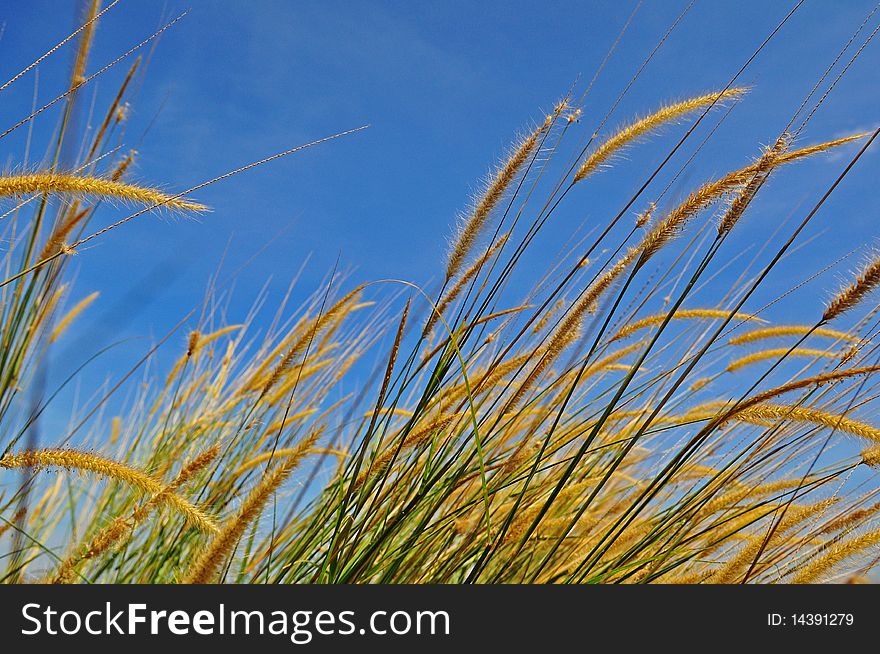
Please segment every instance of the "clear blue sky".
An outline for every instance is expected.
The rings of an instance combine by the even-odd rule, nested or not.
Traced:
[[[269,278],[270,306],[309,256],[301,286],[303,295],[319,284],[338,259],[357,281],[397,276],[423,284],[439,276],[452,223],[485,172],[517,132],[537,120],[578,80],[583,91],[636,2],[345,2],[124,0],[101,21],[90,67],[92,72],[147,36],[163,20],[189,7],[189,14],[160,40],[133,108],[127,143],[141,152],[134,179],[180,190],[265,155],[368,122],[369,130],[249,172],[197,193],[214,211],[196,220],[145,216],[106,236],[77,258],[75,298],[100,289],[100,302],[78,324],[70,336],[83,337],[86,351],[113,338],[160,336],[202,298],[206,283],[231,242],[224,266],[229,272],[276,239],[237,279],[229,320],[239,321]],[[681,189],[746,162],[777,135],[813,84],[872,7],[872,1],[808,1],[740,79],[754,90],[734,111],[685,177]],[[698,1],[619,105],[611,126],[661,103],[723,86],[794,3],[762,0]],[[601,224],[614,215],[683,131],[680,125],[635,151],[569,199],[534,252],[537,258],[552,256],[580,224]],[[833,197],[803,240],[818,236],[804,251],[819,267],[858,245],[870,245],[880,233],[876,197],[880,168],[876,152],[869,155]],[[580,137],[589,134],[686,2],[648,0],[643,6],[585,102]],[[6,80],[73,29],[78,3],[66,0],[3,2],[0,77]],[[872,43],[813,120],[802,142],[816,141],[877,126],[880,103],[880,40]],[[810,202],[840,171],[842,160],[824,156],[785,173],[736,237],[735,252],[758,246],[769,228]],[[41,65],[36,96],[44,103],[62,90],[73,51],[69,47]],[[3,93],[2,118],[10,125],[29,113],[36,78],[31,74]],[[97,364],[89,374],[101,380],[147,348],[141,340]],[[99,105],[109,101],[127,67],[122,63],[96,82]],[[4,141],[1,153],[8,168],[21,163],[25,129]],[[42,152],[54,126],[55,115],[42,117],[34,132],[34,152]],[[770,297],[800,278],[797,269],[783,270],[766,292]],[[104,209],[99,223],[121,218],[125,209]],[[85,349],[56,364],[63,367],[79,360]],[[155,290],[133,301],[138,284]],[[837,284],[832,274],[815,291]],[[779,311],[797,311],[799,306],[782,304]]]

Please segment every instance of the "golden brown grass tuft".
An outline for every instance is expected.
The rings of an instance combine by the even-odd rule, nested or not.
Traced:
[[[400,452],[406,452],[424,445],[436,434],[447,428],[461,417],[454,414],[432,419],[428,424],[412,430],[403,438],[402,442],[389,444],[386,450],[374,460],[368,468],[361,472],[354,482],[353,489],[358,489],[370,480],[386,472],[391,464]]]
[[[757,419],[774,424],[780,421],[789,421],[804,422],[850,434],[871,441],[880,442],[880,429],[866,423],[849,418],[843,415],[806,407],[769,404],[761,404],[737,413],[736,419]]]
[[[423,333],[427,335],[449,306],[460,294],[470,281],[476,277],[484,267],[506,243],[510,234],[503,234],[493,243],[464,271],[453,285],[441,298],[431,312],[424,328]]]
[[[784,134],[778,138],[774,145],[767,148],[754,166],[754,172],[751,179],[740,191],[733,200],[719,222],[717,235],[722,236],[730,232],[742,216],[745,210],[754,198],[760,188],[765,182],[782,154],[788,146],[791,140],[790,135]]]
[[[522,139],[504,163],[495,173],[456,235],[451,246],[446,268],[446,281],[452,279],[458,272],[473,249],[490,216],[509,188],[534,154],[544,134],[567,105],[567,103],[559,103],[553,113],[547,115],[543,123]]]
[[[749,331],[732,338],[728,341],[728,345],[739,345],[779,337],[799,335],[807,335],[824,337],[853,342],[859,342],[859,338],[848,333],[827,328],[817,328],[807,325],[781,325],[760,328]]]
[[[861,451],[861,463],[874,468],[880,468],[880,446],[871,446]]]
[[[157,190],[99,177],[80,176],[69,174],[45,172],[19,175],[0,176],[0,197],[9,196],[19,196],[37,193],[96,196],[140,203],[153,206],[190,211],[204,211],[208,208],[201,204],[188,200],[180,199]]]
[[[96,291],[88,295],[70,309],[62,318],[53,329],[49,338],[50,342],[55,342],[82,312],[84,311],[99,297],[100,293]]]
[[[13,469],[35,469],[60,468],[81,472],[88,472],[121,482],[142,492],[154,495],[160,494],[164,486],[158,479],[134,467],[88,452],[71,449],[61,449],[45,448],[43,449],[7,454],[0,458],[0,468]],[[214,520],[202,510],[175,493],[162,496],[162,503],[180,512],[191,526],[205,532],[212,533],[218,530]]]
[[[846,559],[857,555],[880,542],[880,529],[873,529],[865,533],[853,536],[831,546],[821,554],[806,563],[793,577],[791,583],[798,584],[814,583],[822,579],[837,564]]]
[[[68,557],[60,563],[52,580],[54,584],[67,583],[71,578],[77,565],[101,555],[120,543],[157,508],[180,489],[193,479],[193,477],[206,468],[219,456],[221,447],[219,442],[198,455],[182,467],[172,482],[165,486],[133,511],[127,518],[121,516],[114,519],[94,536],[88,544],[82,547],[80,551]]]
[[[756,174],[764,174],[775,168],[847,144],[866,135],[860,134],[829,141],[788,152],[783,153],[732,172],[716,180],[705,183],[691,194],[680,204],[653,227],[643,241],[641,263],[647,261],[668,242],[677,235],[691,218],[729,193],[741,189],[752,181]]]
[[[838,293],[828,304],[822,316],[824,323],[835,319],[856,306],[873,290],[880,284],[880,256],[876,256],[872,261],[868,263],[852,282]]]
[[[725,319],[729,318],[740,321],[752,321],[763,322],[762,320],[750,314],[711,309],[679,309],[670,317],[675,320],[702,319]],[[620,340],[640,330],[663,323],[667,317],[668,313],[662,313],[636,320],[622,327],[612,336],[611,341]]]
[[[300,463],[301,459],[307,454],[321,433],[316,431],[297,445],[298,453],[288,455],[275,467],[268,471],[242,502],[237,513],[224,524],[217,535],[208,545],[190,567],[184,579],[185,583],[198,584],[211,583],[215,578],[225,558],[231,554],[241,537],[252,522],[258,518],[269,498],[273,495]]]
[[[698,109],[720,103],[726,100],[739,98],[747,92],[745,88],[732,88],[724,91],[708,93],[679,102],[666,105],[654,112],[621,128],[594,150],[579,167],[574,176],[574,183],[580,182],[593,173],[624,147],[643,136]]]
[[[762,361],[773,360],[777,360],[783,357],[829,358],[834,359],[840,359],[843,355],[840,353],[808,348],[772,348],[753,353],[736,359],[730,362],[725,370],[728,372],[734,372],[748,366]]]

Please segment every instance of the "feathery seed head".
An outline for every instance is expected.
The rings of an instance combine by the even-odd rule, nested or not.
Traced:
[[[719,222],[718,229],[719,237],[731,231],[768,177],[782,153],[786,150],[791,141],[790,135],[784,134],[776,140],[773,146],[765,148],[764,152],[754,166],[753,176],[735,197]]]
[[[845,364],[851,362],[858,354],[860,350],[860,343],[854,343],[846,350],[841,358],[841,363]]]
[[[49,338],[50,342],[55,343],[62,334],[73,322],[80,314],[84,311],[99,297],[100,293],[95,291],[76,304],[58,323],[51,332]]]
[[[37,450],[27,450],[17,454],[11,453],[0,457],[0,468],[41,470],[54,467],[84,473],[88,472],[119,481],[148,494],[159,494],[163,487],[162,483],[151,475],[131,466],[89,452],[73,449],[44,448]],[[164,503],[183,514],[190,525],[206,532],[215,532],[217,528],[213,520],[200,509],[176,494],[171,494],[162,499]]]
[[[641,242],[642,254],[637,265],[643,265],[667,243],[678,235],[691,218],[726,195],[746,185],[763,169],[765,173],[780,165],[794,162],[811,155],[843,145],[863,136],[859,135],[834,140],[788,152],[782,152],[778,155],[729,173],[723,177],[706,183],[694,191],[678,206],[657,223]]]
[[[246,530],[259,516],[268,500],[296,468],[301,460],[315,443],[322,431],[318,429],[297,445],[300,454],[288,456],[264,475],[243,501],[236,514],[226,522],[212,542],[204,549],[199,557],[194,561],[185,578],[185,583],[198,584],[211,583],[224,560],[233,550]]]
[[[726,372],[734,372],[749,365],[763,361],[779,359],[784,356],[791,357],[824,358],[834,358],[839,359],[842,355],[838,352],[806,348],[772,348],[741,357],[734,360],[727,366]]]
[[[636,228],[640,228],[646,225],[650,220],[653,214],[656,209],[656,202],[652,201],[649,205],[637,218],[635,224]]]
[[[614,154],[636,139],[699,108],[715,104],[722,100],[737,98],[745,93],[745,89],[739,88],[734,88],[726,91],[706,94],[688,99],[684,101],[667,105],[645,117],[621,128],[593,151],[581,165],[574,176],[573,183],[580,182],[594,172]]]
[[[500,235],[497,241],[493,243],[472,263],[432,309],[423,330],[423,335],[427,336],[433,327],[448,307],[458,296],[471,280],[478,275],[484,267],[506,243],[510,232]]]
[[[120,180],[122,178],[133,163],[138,153],[133,148],[117,165],[112,172],[110,179],[115,182]]]
[[[116,109],[114,113],[114,120],[118,123],[124,122],[128,119],[130,112],[130,106],[127,102],[119,105]]]
[[[839,292],[828,304],[822,316],[822,321],[827,322],[833,320],[856,306],[880,284],[880,253],[867,264],[851,283]]]
[[[451,248],[446,270],[446,280],[454,277],[475,245],[493,211],[499,203],[507,190],[530,160],[538,147],[542,136],[550,127],[557,114],[547,116],[542,124],[521,140],[502,166],[493,175],[482,194],[476,201],[469,215],[464,221],[454,239]]]
[[[37,193],[91,195],[175,209],[193,211],[204,211],[208,208],[203,205],[167,194],[155,189],[129,184],[109,178],[84,176],[51,172],[29,174],[0,176],[0,196],[19,196]]]
[[[728,345],[739,345],[773,338],[796,335],[807,335],[826,337],[838,340],[858,342],[858,338],[845,332],[824,328],[818,328],[808,325],[780,325],[769,327],[764,327],[751,330],[732,338],[728,341]]]
[[[189,335],[186,353],[186,358],[191,358],[196,352],[200,345],[201,332],[194,330]]]
[[[875,445],[862,450],[861,455],[861,463],[874,468],[880,468],[880,445]]]
[[[678,309],[670,318],[676,320],[699,319],[729,319],[743,321],[752,321],[763,322],[753,314],[742,313],[732,313],[726,310],[706,309]],[[622,327],[610,340],[614,341],[622,339],[640,330],[663,323],[668,318],[668,311],[634,321]]]
[[[570,105],[570,99],[567,97],[558,101],[554,107],[553,114],[557,116],[563,113]]]

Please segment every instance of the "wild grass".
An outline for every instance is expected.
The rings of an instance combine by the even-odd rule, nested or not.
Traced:
[[[76,45],[69,85],[53,101],[7,130],[60,113],[50,154],[33,170],[0,176],[4,269],[0,283],[0,576],[4,582],[479,583],[800,583],[870,577],[880,556],[876,468],[880,467],[875,290],[880,280],[880,259],[875,257],[824,304],[814,296],[827,271],[796,251],[803,231],[879,134],[811,134],[808,124],[847,69],[835,60],[785,126],[738,169],[690,186],[675,203],[666,192],[685,170],[717,168],[699,152],[738,104],[750,100],[736,75],[719,89],[668,102],[605,131],[617,105],[604,117],[581,115],[582,100],[569,93],[522,133],[458,223],[446,260],[437,262],[438,282],[354,284],[336,273],[292,311],[285,300],[267,319],[257,310],[235,325],[224,322],[222,291],[212,287],[196,320],[190,313],[111,388],[91,399],[66,433],[40,434],[34,428],[60,390],[44,389],[43,365],[98,292],[66,308],[72,292],[69,258],[85,244],[155,211],[201,211],[190,193],[307,146],[292,148],[178,193],[128,180],[137,158],[124,139],[131,80],[141,73],[134,62],[95,130],[75,130],[69,118],[88,84],[152,39],[100,69],[89,62],[97,21],[118,4],[92,1],[77,31],[35,61],[43,66],[60,49]],[[648,179],[615,216],[595,218],[587,237],[560,234],[566,211],[583,211],[590,185],[600,172]],[[808,158],[816,159],[814,191],[794,227],[750,221],[753,205],[786,183],[786,168]],[[658,168],[640,161],[637,142],[688,123]],[[786,265],[800,281],[770,303],[757,304],[755,294]],[[565,243],[557,258],[537,270],[530,255],[539,234]],[[769,245],[768,255],[745,262],[726,240],[735,233]],[[794,319],[776,304],[789,295],[800,298],[808,314]],[[62,167],[60,153],[73,143],[81,154],[74,166]],[[114,213],[125,201],[142,207],[106,223],[107,203]],[[173,365],[145,367],[160,349],[172,352]],[[1,94],[34,70],[31,64],[0,87]],[[624,149],[631,158],[624,172],[612,168]],[[699,125],[713,117],[719,121],[707,136]],[[633,207],[644,207],[630,226],[624,220]]]

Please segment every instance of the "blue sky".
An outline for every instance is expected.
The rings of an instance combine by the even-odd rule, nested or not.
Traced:
[[[125,144],[140,151],[135,180],[181,190],[253,160],[323,136],[365,124],[370,129],[240,175],[197,193],[214,211],[197,219],[145,216],[98,240],[77,258],[75,298],[100,289],[100,303],[70,333],[89,349],[126,336],[144,338],[120,349],[88,373],[101,380],[141,355],[151,337],[159,336],[202,299],[206,283],[223,259],[224,270],[234,270],[271,242],[238,276],[229,310],[231,323],[243,318],[260,289],[268,284],[270,306],[307,260],[300,287],[302,296],[317,287],[338,259],[356,281],[392,277],[427,284],[441,275],[447,241],[456,215],[513,137],[545,113],[576,81],[581,93],[636,4],[632,2],[346,2],[125,0],[108,13],[100,25],[90,67],[92,72],[150,34],[160,22],[187,8],[190,14],[161,38],[134,106]],[[751,88],[672,193],[744,163],[775,138],[820,75],[872,7],[872,1],[822,2],[808,1],[740,79]],[[622,101],[609,122],[610,127],[666,101],[722,87],[793,4],[789,2],[698,0]],[[546,263],[579,225],[602,224],[616,213],[685,129],[682,124],[634,150],[565,203],[532,253],[534,265]],[[805,234],[803,255],[821,267],[857,246],[871,246],[879,233],[876,197],[879,161],[875,152],[864,159]],[[646,1],[585,101],[577,139],[588,136],[686,2]],[[4,3],[0,16],[5,25],[0,47],[0,77],[10,77],[75,28],[78,3],[58,0]],[[759,247],[780,220],[802,216],[844,164],[831,155],[786,171],[735,237],[733,253]],[[872,43],[812,120],[802,142],[812,142],[877,126],[879,43]],[[68,47],[3,93],[2,119],[11,124],[28,114],[35,93],[43,103],[61,92],[72,54]],[[93,86],[99,106],[111,99],[127,65],[119,64]],[[801,279],[804,270],[785,266],[763,292],[770,299]],[[25,129],[5,141],[1,154],[6,167],[21,165]],[[44,116],[34,129],[34,154],[50,140],[55,116]],[[812,288],[820,302],[838,281],[831,274]],[[105,209],[97,220],[109,223],[125,214],[123,208]],[[803,311],[802,298],[779,306],[782,313]],[[79,361],[81,351],[65,355],[60,368]]]

